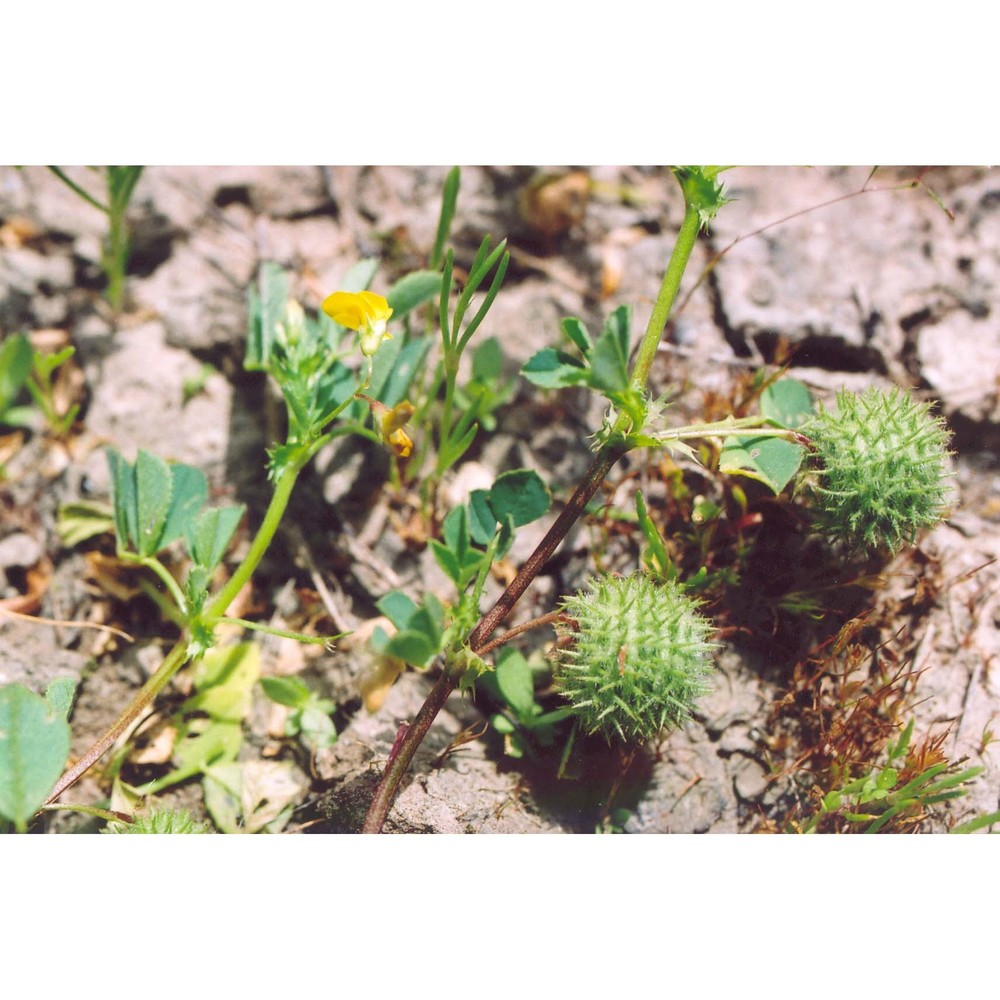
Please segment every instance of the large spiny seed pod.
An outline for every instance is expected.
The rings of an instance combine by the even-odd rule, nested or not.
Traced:
[[[654,584],[646,575],[638,574],[628,577],[607,577],[591,583],[589,590],[566,598],[562,607],[573,623],[558,628],[571,642],[561,652],[553,674],[557,688],[570,701],[584,730],[633,743],[647,740],[665,729],[678,726],[688,717],[698,698],[708,692],[714,646],[707,640],[713,626],[697,610],[697,604],[675,583]]]
[[[813,488],[821,527],[829,534],[852,545],[874,549],[885,546],[894,552],[914,541],[919,531],[937,523],[944,517],[949,491],[948,434],[941,419],[932,416],[927,405],[896,389],[886,392],[872,387],[859,396],[845,391],[838,394],[836,411],[821,408],[800,430],[813,441],[820,465],[818,479]]]

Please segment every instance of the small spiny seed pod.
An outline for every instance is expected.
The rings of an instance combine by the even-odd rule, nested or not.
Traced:
[[[941,419],[931,415],[929,407],[901,390],[884,391],[871,387],[859,396],[845,391],[838,394],[836,411],[821,408],[800,430],[814,443],[819,464],[818,479],[813,487],[821,528],[832,536],[853,545],[873,549],[885,546],[894,552],[915,540],[918,532],[939,522],[944,516],[949,493],[948,434]]]
[[[655,585],[646,575],[638,574],[627,577],[606,577],[591,583],[589,590],[566,598],[562,607],[574,624],[556,628],[573,641],[561,652],[553,673],[556,688],[570,701],[586,733],[602,732],[609,741],[613,736],[630,743],[645,741],[667,728],[679,726],[688,717],[698,698],[708,693],[714,647],[708,640],[713,625],[697,611],[697,605],[674,581]]]

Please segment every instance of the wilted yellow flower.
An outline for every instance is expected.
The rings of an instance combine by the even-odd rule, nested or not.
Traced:
[[[415,411],[415,407],[409,402],[404,400],[382,414],[381,419],[383,438],[397,456],[405,458],[409,456],[413,447],[413,442],[403,427]]]
[[[405,458],[412,454],[413,442],[404,428],[406,423],[413,415],[415,411],[414,405],[405,399],[391,408],[380,402],[362,393],[355,393],[356,397],[367,402],[380,425],[382,439],[398,457]]]
[[[357,293],[345,292],[336,292],[327,297],[322,304],[323,310],[337,323],[349,329],[358,331],[360,335],[360,345],[362,353],[369,358],[374,355],[382,341],[391,337],[386,328],[387,322],[393,311],[383,296],[367,291]]]

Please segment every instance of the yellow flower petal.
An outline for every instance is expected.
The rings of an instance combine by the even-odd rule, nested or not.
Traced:
[[[405,458],[411,454],[413,446],[413,442],[403,429],[397,429],[390,434],[385,440],[391,449],[398,457]]]
[[[373,324],[379,321],[387,321],[391,316],[393,311],[384,297],[375,293],[367,291],[363,291],[357,294],[363,303],[368,315],[368,323]]]
[[[357,330],[367,321],[368,311],[363,300],[356,293],[336,292],[326,298],[322,304],[322,309],[337,323],[349,329]]]

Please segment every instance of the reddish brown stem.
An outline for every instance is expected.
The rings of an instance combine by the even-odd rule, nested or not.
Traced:
[[[595,457],[585,477],[547,533],[491,610],[484,615],[469,637],[468,644],[473,652],[480,653],[487,648],[489,636],[513,609],[517,602],[579,518],[614,464],[625,454],[626,448],[619,444],[601,450]],[[409,728],[395,747],[395,755],[387,765],[362,829],[363,834],[380,832],[413,756],[437,715],[456,685],[457,679],[445,669]]]
[[[523,623],[513,628],[493,639],[477,651],[480,655],[484,655],[505,644],[512,639],[535,628],[552,623],[566,617],[565,613],[561,611],[554,611]]]

